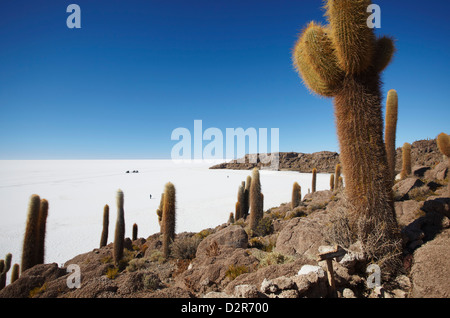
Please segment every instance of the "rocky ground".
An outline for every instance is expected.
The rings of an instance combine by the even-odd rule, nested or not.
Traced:
[[[158,298],[308,298],[331,297],[326,262],[317,260],[318,254],[333,246],[335,242],[329,230],[334,226],[342,204],[342,190],[316,192],[305,196],[300,206],[294,209],[287,203],[265,211],[264,217],[256,231],[250,235],[246,222],[242,220],[194,233],[179,233],[172,246],[172,258],[164,259],[161,252],[162,241],[159,233],[132,241],[127,238],[124,258],[117,268],[113,263],[113,244],[79,255],[68,261],[61,268],[56,264],[37,265],[23,273],[17,281],[0,291],[0,297],[29,297],[135,298],[139,297]],[[333,260],[334,273],[337,297],[350,298],[365,298],[450,297],[450,281],[447,271],[450,266],[450,197],[447,187],[449,173],[446,161],[437,164],[431,159],[430,166],[415,166],[413,175],[394,184],[396,218],[402,230],[403,246],[402,267],[396,275],[382,281],[382,285],[371,289],[367,284],[367,272],[368,261],[358,241],[351,242],[345,248],[346,254]],[[69,288],[67,282],[71,274],[66,271],[70,264],[77,264],[81,271],[81,288]]]

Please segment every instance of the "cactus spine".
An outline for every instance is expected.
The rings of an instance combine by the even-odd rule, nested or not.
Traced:
[[[262,203],[263,198],[261,194],[261,189],[259,169],[255,167],[252,172],[252,180],[250,188],[250,218],[249,225],[251,230],[255,230],[259,222],[263,216],[263,201]]]
[[[116,196],[117,212],[117,216],[115,228],[114,247],[113,252],[113,256],[115,264],[118,265],[123,256],[124,245],[125,235],[125,230],[124,207],[124,195],[120,188],[117,192]]]
[[[24,238],[22,253],[22,263],[21,268],[22,272],[23,272],[37,264],[36,261],[36,253],[38,249],[38,243],[37,239],[39,231],[39,225],[40,197],[37,195],[32,195],[29,202],[26,227]]]
[[[312,173],[312,185],[311,190],[312,188],[311,192],[314,193],[316,192],[316,183],[317,173],[317,169],[315,168],[313,168]]]
[[[402,148],[402,168],[400,176],[402,180],[403,179],[407,177],[412,174],[411,161],[411,144],[405,142]]]
[[[138,225],[135,223],[134,222],[132,229],[132,241],[133,241],[137,240],[138,236]]]
[[[101,236],[100,244],[100,248],[101,248],[107,245],[108,236],[109,226],[109,207],[107,204],[104,206],[103,215],[103,226]]]
[[[292,209],[294,209],[300,205],[301,199],[301,189],[300,185],[296,182],[294,182],[292,191],[291,208]]]
[[[395,173],[396,153],[395,144],[398,113],[398,96],[396,90],[389,90],[387,97],[386,109],[385,122],[385,143],[387,159],[389,167],[390,178],[393,182],[395,179]]]
[[[176,215],[176,195],[175,188],[173,184],[169,182],[165,186],[164,199],[162,221],[162,226],[161,226],[163,237],[163,257],[168,258],[170,254],[170,245],[175,237]]]
[[[366,12],[371,0],[328,0],[325,7],[329,25],[325,27],[311,24],[300,35],[293,52],[294,65],[311,91],[326,97],[333,97],[338,139],[340,147],[340,159],[346,180],[345,194],[352,210],[354,228],[364,244],[374,239],[377,230],[382,232],[382,239],[375,242],[377,249],[373,259],[379,259],[386,254],[395,254],[399,251],[398,228],[391,199],[392,187],[388,172],[388,166],[383,136],[383,122],[381,105],[380,72],[390,63],[394,50],[393,40],[387,37],[376,39],[374,30],[366,26],[370,13]],[[357,227],[358,221],[364,222],[365,226]],[[393,256],[392,261],[398,261]],[[335,180],[340,178],[336,175]]]

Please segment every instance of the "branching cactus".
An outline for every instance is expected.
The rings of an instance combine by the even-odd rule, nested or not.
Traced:
[[[175,237],[176,217],[176,195],[175,186],[170,182],[165,185],[164,199],[162,219],[162,224],[161,226],[163,238],[163,257],[168,258],[170,254],[170,244],[174,241]]]
[[[395,179],[396,147],[395,149],[396,133],[398,113],[398,96],[396,90],[389,90],[387,97],[386,107],[385,122],[385,143],[387,158],[389,169],[390,177],[393,183]]]
[[[351,207],[353,223],[364,244],[368,247],[368,240],[380,234],[382,238],[376,242],[376,249],[374,259],[380,259],[388,253],[395,255],[399,250],[398,229],[391,200],[391,183],[388,171],[387,159],[383,136],[382,100],[380,74],[389,64],[395,50],[393,40],[388,37],[376,38],[374,30],[367,26],[367,21],[371,13],[366,12],[371,0],[327,0],[325,7],[329,24],[325,26],[312,22],[304,29],[297,42],[293,51],[294,65],[306,85],[313,93],[326,97],[333,97],[338,139],[340,147],[340,159],[346,180],[345,194]]]
[[[5,260],[0,260],[0,290],[4,288],[6,285],[7,272],[10,270],[11,266],[12,254],[10,253],[8,253],[5,258]]]

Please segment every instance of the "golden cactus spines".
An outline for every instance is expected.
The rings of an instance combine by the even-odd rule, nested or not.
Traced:
[[[396,139],[396,133],[398,113],[398,96],[396,90],[389,90],[387,97],[386,107],[385,122],[385,142],[386,152],[389,169],[390,177],[393,183],[395,177],[396,151],[395,143]]]
[[[444,133],[442,133],[438,135],[437,140],[437,144],[439,149],[441,153],[450,158],[450,136]]]
[[[372,64],[372,60],[374,55],[376,38],[373,29],[368,27],[367,22],[370,15],[367,11],[368,6],[371,4],[371,0],[328,0],[325,5],[326,13],[330,26],[330,36],[333,42],[336,52],[337,59],[340,66],[347,74],[359,74],[365,71]]]

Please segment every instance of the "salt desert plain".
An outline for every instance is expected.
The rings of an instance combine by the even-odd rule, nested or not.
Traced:
[[[165,184],[170,181],[176,186],[177,210],[176,232],[196,232],[226,223],[230,213],[234,211],[238,187],[252,172],[243,170],[213,170],[208,168],[214,164],[206,161],[181,163],[170,160],[0,160],[0,199],[2,206],[0,213],[0,258],[9,253],[13,254],[12,263],[20,264],[29,197],[34,193],[49,201],[49,213],[47,221],[45,263],[57,263],[61,265],[75,256],[98,248],[102,229],[103,206],[107,203],[110,207],[109,233],[108,242],[113,241],[116,216],[115,194],[118,189],[122,189],[124,193],[126,237],[131,237],[133,223],[138,224],[138,237],[146,237],[160,231],[156,213]],[[306,194],[311,186],[311,175],[292,171],[269,171],[261,170],[261,181],[265,210],[290,201],[293,182],[298,182],[302,188],[302,195]],[[317,174],[317,191],[329,188],[329,174]],[[133,169],[140,172],[132,173]]]

